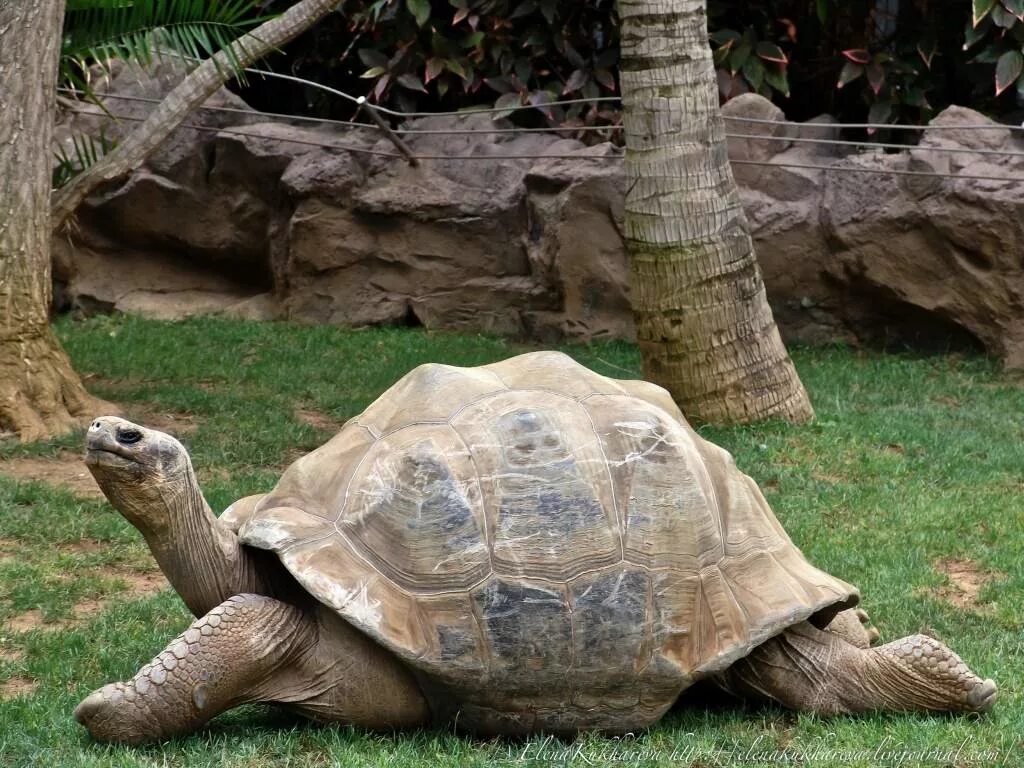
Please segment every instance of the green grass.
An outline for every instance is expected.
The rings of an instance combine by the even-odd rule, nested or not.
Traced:
[[[860,586],[866,607],[887,639],[923,630],[946,640],[979,672],[996,678],[1001,690],[996,710],[988,717],[893,715],[822,719],[765,707],[693,704],[672,711],[656,729],[623,742],[586,735],[575,742],[487,742],[436,730],[388,736],[312,725],[264,707],[250,707],[226,714],[198,735],[143,749],[93,744],[70,717],[77,700],[104,682],[128,677],[190,621],[173,592],[137,600],[124,597],[116,574],[149,562],[141,538],[102,501],[84,500],[46,485],[0,478],[0,624],[33,609],[51,625],[23,632],[0,631],[0,684],[22,678],[38,682],[35,693],[0,701],[0,766],[316,766],[655,765],[1019,765],[1023,763],[1024,595],[1024,388],[981,358],[892,356],[832,348],[794,351],[795,361],[816,405],[818,420],[810,426],[769,425],[702,432],[735,453],[739,466],[757,479],[787,530],[814,563]],[[411,367],[431,360],[471,366],[525,351],[526,347],[498,339],[393,329],[360,331],[207,320],[170,324],[123,318],[101,318],[82,323],[60,322],[57,330],[93,392],[141,414],[159,412],[191,417],[197,428],[185,437],[212,506],[222,508],[238,497],[268,489],[287,462],[324,441],[332,431],[305,423],[296,409],[314,410],[339,423],[358,412]],[[945,558],[966,559],[993,575],[972,607],[958,608],[940,595],[950,585],[935,563]],[[600,372],[615,376],[637,375],[639,361],[635,347],[619,343],[568,348],[568,352]],[[81,435],[45,444],[0,443],[0,457],[49,454],[80,447]],[[65,626],[77,603],[114,595],[87,623]],[[103,548],[75,547],[82,539],[103,542]]]

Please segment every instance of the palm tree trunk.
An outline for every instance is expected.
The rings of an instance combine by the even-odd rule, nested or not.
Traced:
[[[106,157],[50,199],[52,157],[50,147],[54,114],[56,78],[64,9],[64,0],[12,0],[0,3],[0,432],[12,430],[25,442],[68,432],[111,406],[88,395],[47,322],[51,296],[50,235],[96,187],[130,172],[180,124],[187,114],[223,84],[232,70],[224,52],[201,64],[176,87],[143,124]],[[247,65],[300,33],[331,11],[339,0],[304,0],[232,44],[237,58]]]
[[[83,200],[101,184],[118,179],[135,169],[195,109],[217,90],[229,78],[232,71],[232,58],[223,50],[201,64],[170,92],[142,124],[101,160],[74,179],[55,194],[52,207],[53,226],[59,228]],[[339,0],[302,0],[279,16],[265,23],[232,43],[231,48],[237,61],[246,66],[262,58],[310,27],[339,5]]]
[[[770,310],[746,220],[728,161],[714,69],[708,43],[704,0],[619,0],[622,34],[621,83],[624,105],[627,187],[625,229],[631,264],[632,302],[646,377],[666,387],[689,418],[710,423],[742,423],[774,418],[803,421],[814,417],[810,402],[783,345]]]
[[[25,441],[70,430],[102,406],[86,392],[48,324],[51,293],[49,205],[52,157],[50,146],[54,114],[56,76],[64,9],[64,0],[17,0],[0,4],[0,431],[14,430]]]

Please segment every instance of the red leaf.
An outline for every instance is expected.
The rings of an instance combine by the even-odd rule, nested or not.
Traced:
[[[787,18],[781,18],[777,21],[786,27],[786,36],[790,41],[795,43],[797,40],[797,28],[794,22]]]
[[[850,49],[842,51],[842,55],[852,62],[858,64],[866,65],[870,60],[870,53],[864,49]]]
[[[469,14],[469,8],[461,8],[456,11],[452,21],[452,25],[458,24],[462,20],[466,18]]]

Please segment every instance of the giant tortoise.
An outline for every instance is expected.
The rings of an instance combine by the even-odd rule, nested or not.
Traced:
[[[407,374],[323,446],[293,463],[270,493],[241,499],[216,518],[203,498],[186,450],[174,437],[113,417],[98,418],[88,430],[86,462],[111,503],[142,532],[160,566],[197,620],[129,681],[109,684],[88,696],[76,709],[76,718],[98,739],[126,742],[160,739],[195,729],[218,713],[245,702],[274,702],[318,720],[389,729],[449,721],[481,734],[624,732],[651,726],[695,682],[706,678],[735,693],[825,715],[878,709],[985,711],[995,702],[995,684],[979,678],[947,646],[921,634],[872,648],[854,587],[812,566],[788,537],[752,480],[737,469],[729,453],[697,436],[664,390],[647,382],[616,380],[594,373],[563,354],[539,351],[473,369],[426,363]]]

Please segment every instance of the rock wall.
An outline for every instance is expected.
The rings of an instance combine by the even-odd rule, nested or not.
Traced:
[[[416,120],[406,140],[417,155],[486,157],[490,160],[424,160],[417,168],[378,153],[393,153],[392,145],[372,131],[261,121],[254,114],[203,111],[170,139],[166,147],[124,182],[93,197],[79,211],[74,238],[55,242],[55,274],[62,306],[86,311],[117,310],[171,318],[206,312],[351,325],[391,323],[519,335],[544,341],[632,336],[627,267],[621,235],[624,180],[619,151],[607,143],[591,147],[553,134],[486,134],[497,125],[484,115]],[[730,140],[730,153],[754,234],[768,292],[784,337],[805,342],[883,340],[935,346],[980,346],[1013,367],[1024,367],[1024,183],[991,179],[1024,176],[1022,157],[997,153],[1024,150],[1008,129],[962,107],[943,111],[912,152],[846,151],[815,141],[839,137],[827,116],[793,128],[771,103],[750,94],[727,103],[727,116],[760,118],[768,123],[729,122],[729,132],[756,136]],[[120,93],[159,93],[169,83],[126,68],[109,87]],[[954,178],[866,173],[872,170],[954,173]],[[222,91],[214,103],[245,109],[236,98]],[[444,134],[451,129],[475,130],[474,136]],[[955,126],[990,125],[980,132]],[[841,166],[836,172],[812,166]]]

